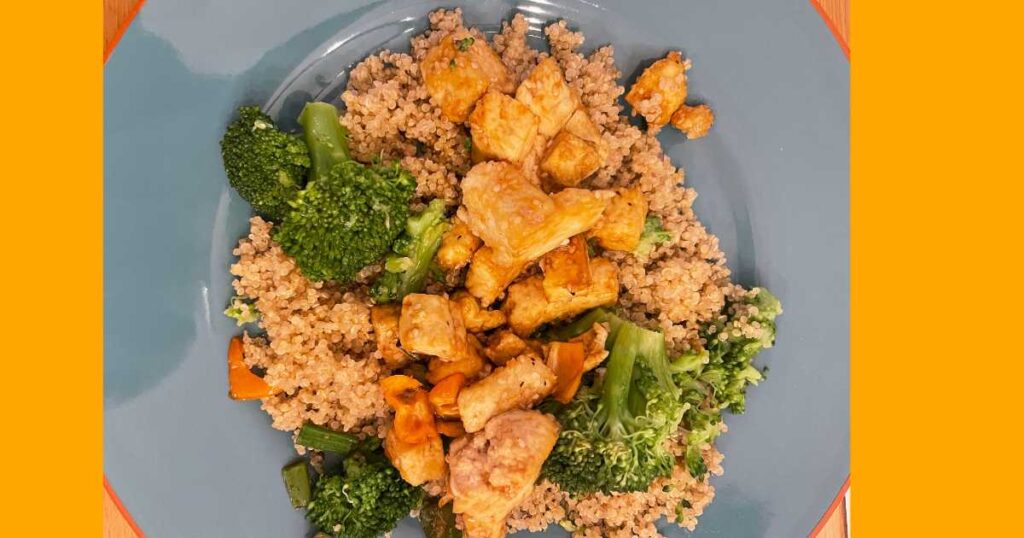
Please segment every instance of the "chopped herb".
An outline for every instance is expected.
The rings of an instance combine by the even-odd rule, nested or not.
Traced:
[[[451,59],[448,65],[449,69],[453,69],[457,66],[455,58]]]
[[[467,152],[471,152],[472,148],[472,138],[468,135],[465,139],[463,144]]]
[[[467,52],[476,40],[470,36],[456,41],[456,47],[459,51],[463,52]]]

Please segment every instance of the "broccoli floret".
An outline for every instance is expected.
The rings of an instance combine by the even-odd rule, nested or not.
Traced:
[[[221,141],[222,159],[229,182],[242,198],[249,202],[256,213],[278,223],[290,209],[288,204],[305,184],[308,170],[311,163],[307,146],[300,138],[279,130],[271,119],[256,106],[239,107],[237,119],[229,125]]]
[[[671,239],[670,233],[666,231],[660,219],[656,216],[649,215],[646,219],[644,229],[641,235],[639,243],[634,250],[634,254],[639,257],[644,258],[648,257],[658,245]]]
[[[254,304],[239,296],[235,296],[228,307],[224,312],[225,316],[235,319],[238,326],[242,326],[249,323],[254,323],[259,320],[260,314],[258,310]]]
[[[356,452],[344,461],[344,474],[322,475],[313,487],[312,499],[307,506],[307,518],[324,532],[332,536],[351,538],[375,538],[391,530],[421,502],[422,490],[406,483],[395,468],[379,453]]]
[[[707,342],[706,346],[709,356],[709,361],[702,374],[715,391],[715,396],[723,408],[728,408],[732,413],[739,414],[744,412],[746,387],[750,384],[756,385],[763,377],[763,373],[751,364],[754,356],[762,350],[774,344],[776,329],[775,318],[782,313],[781,302],[764,288],[754,288],[737,299],[727,301],[721,316],[703,329],[701,337]]]
[[[775,337],[775,318],[782,312],[780,301],[765,289],[755,288],[738,299],[728,301],[721,316],[701,329],[701,337],[707,342],[706,349],[689,353],[672,362],[673,379],[680,388],[685,408],[682,422],[687,448],[685,459],[690,474],[698,479],[703,478],[707,471],[702,452],[703,447],[714,442],[722,430],[722,410],[738,414],[745,410],[745,395],[748,384],[757,384],[763,377],[762,372],[752,365],[753,358],[759,351],[772,345]]]
[[[281,225],[276,229],[275,238],[285,252],[294,258],[302,273],[312,280],[331,280],[343,283],[349,282],[364,267],[381,259],[402,231],[409,214],[408,204],[416,188],[416,181],[410,173],[397,165],[383,166],[378,165],[366,166],[349,159],[344,130],[338,122],[336,109],[327,103],[309,103],[303,111],[299,121],[305,128],[313,164],[309,185],[291,202],[292,208]]]
[[[577,393],[576,397],[557,414],[562,430],[553,452],[545,463],[544,475],[572,494],[599,492],[644,491],[655,478],[670,475],[675,464],[675,457],[667,448],[666,441],[677,429],[683,413],[680,391],[673,380],[663,335],[620,319],[603,379]]]
[[[445,206],[442,200],[434,199],[423,212],[408,218],[405,231],[394,244],[393,251],[386,258],[384,267],[385,271],[374,284],[370,294],[377,303],[386,303],[400,301],[408,294],[423,291],[434,257],[440,246],[444,235],[450,227],[450,223],[445,217]]]

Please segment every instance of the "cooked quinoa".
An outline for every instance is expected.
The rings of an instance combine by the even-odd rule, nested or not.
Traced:
[[[504,23],[491,43],[517,84],[545,57],[554,57],[600,131],[609,151],[604,165],[581,186],[590,188],[638,187],[648,200],[650,214],[658,216],[672,237],[644,260],[625,252],[608,251],[602,254],[618,266],[621,289],[618,305],[633,322],[664,331],[670,350],[680,352],[699,345],[698,327],[719,315],[727,298],[746,292],[732,282],[716,237],[708,233],[692,211],[697,192],[684,185],[685,173],[668,159],[656,137],[630,124],[619,100],[625,92],[611,46],[602,46],[585,55],[580,51],[585,37],[558,21],[544,29],[551,53],[534,50],[526,44],[528,23],[521,14]],[[374,340],[366,282],[381,269],[368,267],[355,284],[345,287],[307,280],[271,236],[272,224],[254,216],[248,233],[233,252],[239,259],[231,268],[237,295],[252,300],[261,315],[262,335],[244,335],[245,363],[265,371],[265,381],[282,392],[261,401],[277,429],[295,432],[305,421],[339,430],[382,436],[389,411],[376,381],[387,372]],[[460,205],[460,178],[471,168],[469,133],[465,126],[447,120],[425,90],[418,62],[442,35],[454,30],[467,30],[484,40],[483,33],[464,28],[460,9],[430,13],[430,30],[412,39],[411,54],[382,50],[353,67],[341,98],[344,108],[340,122],[348,129],[352,154],[358,161],[397,160],[419,180],[413,205],[420,208],[433,197],[443,199],[449,208]],[[697,481],[678,465],[670,477],[657,479],[646,492],[589,495],[573,498],[545,479],[538,483],[531,496],[508,517],[508,529],[539,531],[552,524],[561,525],[578,537],[661,536],[655,525],[662,517],[691,531],[715,492],[707,477]],[[427,290],[443,294],[462,284],[465,269],[449,272],[443,282],[432,282]],[[722,455],[711,445],[702,449],[710,474],[722,474]],[[756,324],[726,328],[756,334]],[[528,269],[520,279],[536,273]],[[677,454],[685,449],[676,442]]]

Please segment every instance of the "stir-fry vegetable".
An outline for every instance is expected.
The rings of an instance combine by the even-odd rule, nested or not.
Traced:
[[[307,423],[302,426],[296,438],[295,443],[304,447],[342,455],[346,455],[356,448],[360,441],[358,437],[349,433],[334,431],[322,426]]]
[[[227,355],[228,366],[229,396],[236,400],[249,400],[267,398],[277,391],[262,378],[251,371],[244,361],[243,356],[243,342],[241,337],[237,336],[230,340]]]
[[[547,356],[547,365],[555,373],[557,380],[552,396],[557,401],[564,404],[569,403],[579,388],[584,370],[584,345],[579,342],[554,342],[549,345]]]
[[[293,508],[305,508],[311,499],[311,495],[310,478],[307,463],[305,459],[300,459],[282,468],[282,478],[288,495]]]

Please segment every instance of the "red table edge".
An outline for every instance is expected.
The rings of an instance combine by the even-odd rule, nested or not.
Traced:
[[[103,486],[105,491],[118,511],[138,538],[145,538],[145,534],[138,525],[124,506],[123,504],[104,474],[103,479]]]
[[[110,43],[105,46],[103,58],[104,65],[143,6],[146,0],[139,0],[132,9],[125,20],[120,25]],[[104,474],[103,479],[103,485],[115,506],[139,538],[144,538],[145,535],[126,509]],[[830,16],[820,4],[818,0],[810,0],[810,2],[831,32],[848,60],[850,52],[849,46],[842,37]],[[849,488],[850,480],[849,475],[837,495],[815,527],[808,536],[812,538],[816,537],[838,507]]]
[[[849,474],[841,487],[838,493],[816,525],[808,535],[809,538],[816,538],[821,531],[830,520],[836,511],[841,505],[850,487],[850,477]],[[849,524],[847,521],[844,526]]]

